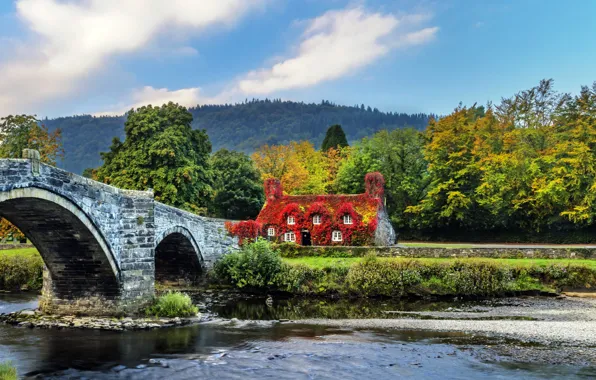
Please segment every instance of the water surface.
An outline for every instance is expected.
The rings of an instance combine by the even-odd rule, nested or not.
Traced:
[[[431,379],[510,378],[588,378],[596,376],[596,369],[587,367],[518,363],[509,358],[499,357],[484,348],[493,341],[484,338],[470,337],[460,333],[443,333],[412,331],[361,331],[282,323],[256,323],[242,328],[202,325],[147,331],[117,332],[82,330],[51,330],[18,328],[0,325],[0,361],[11,360],[17,365],[20,374],[31,377],[65,379],[188,379],[203,378],[236,379],[261,378],[284,379],[384,379],[406,377]],[[36,296],[1,294],[0,299],[0,310],[35,307]],[[238,303],[238,310],[224,309],[231,315],[252,317],[261,315],[261,319],[274,319],[283,313],[268,308],[270,315],[262,315],[262,308],[253,309],[248,303]],[[279,303],[280,310],[304,310],[304,304],[300,303]],[[308,309],[307,315],[312,317],[313,309]]]

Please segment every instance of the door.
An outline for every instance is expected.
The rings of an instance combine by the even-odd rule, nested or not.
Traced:
[[[305,246],[310,246],[311,244],[311,236],[309,231],[307,230],[303,230],[301,234],[302,245]]]

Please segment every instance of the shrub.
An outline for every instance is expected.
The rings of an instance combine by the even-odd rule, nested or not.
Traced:
[[[347,275],[346,282],[351,292],[368,296],[378,295],[385,296],[401,296],[407,294],[410,288],[423,281],[416,261],[408,260],[399,261],[393,260],[380,260],[373,256],[366,256],[364,260],[351,266]]]
[[[43,282],[43,262],[40,256],[13,254],[15,255],[4,255],[0,254],[0,289],[10,290],[14,289],[27,288],[31,290],[37,290],[41,289]]]
[[[192,302],[191,298],[186,294],[179,292],[169,292],[156,298],[153,305],[147,308],[145,311],[148,316],[163,317],[173,318],[174,317],[188,317],[196,315],[198,313],[198,309]]]
[[[282,269],[282,260],[278,251],[274,250],[269,242],[263,239],[259,239],[253,243],[245,244],[240,250],[226,255],[215,263],[214,269],[214,273],[219,280],[240,288],[246,287],[257,288],[270,288],[275,284],[276,280]]]
[[[0,363],[0,379],[3,380],[16,380],[18,379],[16,367],[9,361],[8,362],[4,362]]]
[[[508,290],[508,286],[512,279],[510,270],[506,267],[483,261],[478,261],[466,262],[457,260],[453,262],[446,268],[448,273],[444,275],[443,280],[448,288],[452,288],[455,294],[466,295],[485,296],[503,293]]]

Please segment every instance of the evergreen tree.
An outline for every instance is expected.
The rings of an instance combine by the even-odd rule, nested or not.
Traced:
[[[336,124],[328,128],[326,135],[322,143],[321,150],[323,151],[327,151],[331,148],[342,148],[348,146],[347,138],[341,126]]]
[[[210,209],[211,213],[218,217],[230,219],[242,220],[256,217],[262,207],[264,200],[262,184],[260,174],[249,157],[243,153],[221,149],[214,154],[211,158],[211,162],[214,173],[214,185],[215,195]]]
[[[192,130],[191,125],[193,118],[186,108],[171,102],[160,107],[145,106],[129,112],[125,127],[126,140],[122,143],[118,138],[114,139],[109,152],[101,154],[105,163],[97,171],[97,179],[120,188],[139,190],[154,189],[156,200],[174,206],[202,213],[212,195],[212,174],[209,157],[211,150],[211,145],[205,130]]]

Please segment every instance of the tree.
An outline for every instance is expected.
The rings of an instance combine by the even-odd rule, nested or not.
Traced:
[[[52,165],[56,165],[57,160],[63,157],[63,152],[61,135],[61,131],[58,129],[51,133],[48,130],[44,125],[40,125],[35,116],[29,115],[10,115],[0,119],[0,158],[21,158],[23,149],[34,149],[40,151],[40,158],[42,162]],[[17,240],[23,240],[25,237],[18,228],[5,219],[0,218],[0,241],[10,237]]]
[[[21,158],[23,149],[34,149],[39,151],[42,162],[55,166],[58,160],[64,156],[64,152],[62,142],[61,130],[57,129],[51,133],[48,130],[44,125],[40,125],[35,116],[29,115],[10,115],[0,119],[0,157],[5,158]]]
[[[265,145],[258,149],[252,156],[253,161],[261,173],[262,179],[275,178],[279,179],[283,182],[285,192],[292,195],[303,194],[325,194],[336,189],[335,180],[340,163],[349,153],[349,147],[336,149],[331,148],[327,151],[317,151],[312,143],[308,141],[292,142],[287,145]]]
[[[248,156],[243,153],[221,149],[214,154],[211,158],[211,163],[214,175],[214,189],[215,195],[211,207],[211,211],[215,216],[230,219],[234,219],[238,220],[251,218],[255,218],[258,214],[263,205],[264,199],[262,184],[260,174]]]
[[[121,188],[139,190],[153,189],[157,201],[196,212],[204,212],[209,200],[212,196],[212,174],[209,157],[212,148],[205,130],[195,130],[191,129],[192,115],[183,107],[171,102],[160,107],[145,106],[129,112],[125,126],[126,141],[121,142],[118,138],[114,138],[110,151],[102,154],[104,163],[97,171],[98,180]]]
[[[347,138],[341,126],[336,124],[328,128],[326,135],[322,143],[321,148],[322,151],[326,151],[332,148],[340,148],[348,146]]]
[[[429,182],[429,177],[427,171],[427,163],[424,158],[423,151],[424,141],[421,133],[413,129],[398,129],[391,131],[380,131],[370,138],[364,138],[353,147],[353,151],[347,159],[341,162],[337,179],[337,186],[339,191],[345,193],[364,193],[364,178],[367,173],[378,171],[384,176],[386,184],[387,208],[392,221],[399,227],[408,227],[410,217],[404,214],[406,208],[417,204],[424,198]]]

